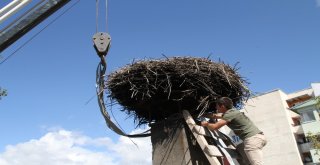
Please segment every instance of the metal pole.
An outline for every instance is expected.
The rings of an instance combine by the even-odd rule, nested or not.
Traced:
[[[0,10],[0,16],[2,16],[4,12],[8,12],[6,11],[11,10],[14,6],[18,6],[16,5],[22,0],[13,0],[13,1],[1,9]]]
[[[23,19],[17,22],[14,27],[13,27],[9,29],[4,32],[0,32],[0,53],[17,40],[48,17],[66,4],[72,0],[48,0],[46,3],[41,6],[30,13]]]
[[[1,8],[0,16],[1,14],[0,20],[0,24],[11,16],[17,12],[33,0],[23,0],[21,1],[14,1],[9,4],[2,9]]]

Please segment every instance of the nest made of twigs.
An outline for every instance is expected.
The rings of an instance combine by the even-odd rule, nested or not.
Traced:
[[[223,96],[229,97],[234,101],[234,106],[239,107],[243,106],[242,101],[248,99],[250,92],[247,86],[247,81],[238,74],[236,66],[232,67],[220,61],[215,62],[207,58],[183,57],[174,57],[155,60],[143,60],[135,62],[120,69],[110,74],[106,83],[110,98],[116,101],[123,106],[123,110],[130,116],[134,116],[135,120],[139,125],[151,122],[156,122],[164,119],[185,109],[190,111],[194,115],[209,109],[214,111],[214,104],[216,99]]]

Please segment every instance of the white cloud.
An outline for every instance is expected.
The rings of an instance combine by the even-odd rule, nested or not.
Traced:
[[[138,145],[138,148],[134,145],[130,139],[125,137],[120,137],[117,142],[113,142],[110,138],[92,138],[79,133],[69,131],[61,129],[55,131],[49,132],[41,138],[32,140],[14,145],[6,146],[5,151],[0,154],[0,165],[45,165],[100,165],[148,165],[152,164],[151,151],[151,145],[150,138],[131,139]]]

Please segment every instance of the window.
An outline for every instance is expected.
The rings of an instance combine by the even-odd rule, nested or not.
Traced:
[[[313,111],[308,111],[303,113],[302,112],[302,116],[303,122],[315,121],[313,120],[315,120],[315,117]]]

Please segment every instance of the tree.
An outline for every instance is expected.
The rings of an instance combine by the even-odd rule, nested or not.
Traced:
[[[318,155],[320,155],[319,150],[320,152],[320,133],[316,134],[314,134],[310,132],[307,133],[307,137],[310,141],[313,149],[314,148],[316,150],[315,154]]]
[[[7,90],[3,89],[0,87],[0,99],[1,101],[2,97],[7,96]],[[0,54],[0,59],[1,61],[2,57]]]
[[[1,101],[2,97],[7,96],[7,90],[6,89],[2,89],[0,86],[0,99]]]

